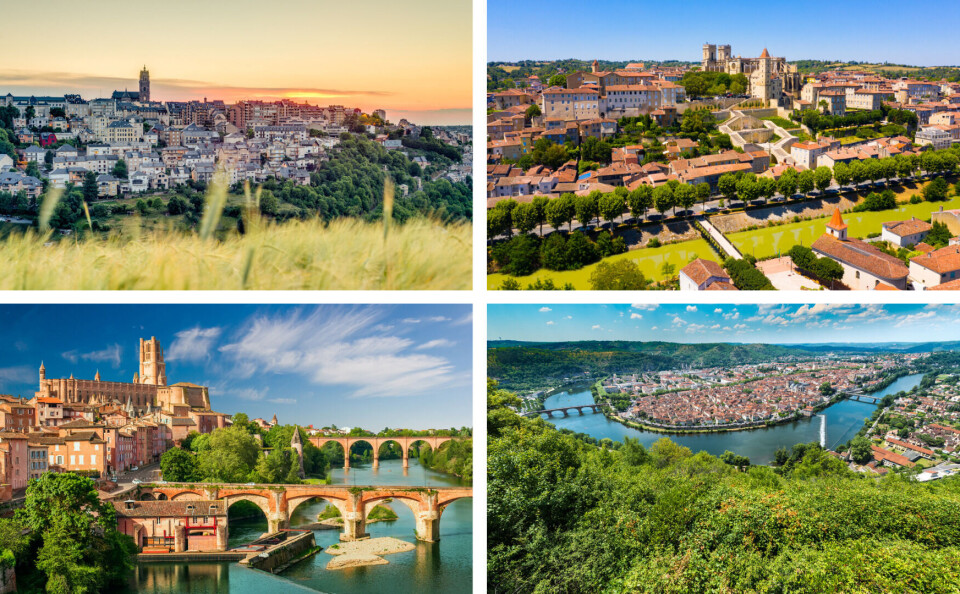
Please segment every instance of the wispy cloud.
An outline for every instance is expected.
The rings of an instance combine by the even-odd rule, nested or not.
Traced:
[[[113,368],[119,368],[121,364],[123,348],[118,344],[114,344],[101,350],[83,353],[76,350],[67,351],[61,354],[63,358],[75,364],[82,360],[97,362],[105,362],[110,363]]]
[[[237,364],[237,369],[249,377],[256,373],[296,373],[319,385],[346,385],[354,388],[353,396],[408,396],[467,380],[455,372],[454,367],[446,358],[420,352],[411,339],[373,331],[381,313],[373,308],[327,308],[309,311],[299,310],[275,316],[259,316],[250,321],[233,342],[220,348],[221,352]],[[449,321],[446,317],[436,316],[429,321]],[[406,323],[420,323],[420,319],[408,318]]]
[[[427,350],[437,348],[447,348],[452,347],[456,344],[454,342],[447,339],[435,339],[422,344],[414,348],[417,350]]]
[[[166,360],[174,360],[198,361],[207,359],[214,344],[223,330],[217,327],[204,328],[197,327],[181,331],[175,334],[175,339],[166,351]]]
[[[36,369],[26,365],[14,366],[0,368],[0,389],[5,389],[11,385],[29,383],[38,379],[38,373]]]

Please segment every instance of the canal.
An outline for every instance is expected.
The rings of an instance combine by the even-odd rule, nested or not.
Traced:
[[[727,450],[749,457],[752,464],[768,464],[773,460],[774,452],[781,447],[790,448],[797,443],[816,441],[831,449],[852,438],[862,427],[865,419],[871,416],[876,405],[849,400],[842,400],[811,417],[776,426],[740,431],[687,434],[667,434],[635,429],[610,420],[601,414],[585,412],[582,416],[573,410],[568,417],[553,416],[547,420],[558,428],[586,434],[598,439],[608,438],[615,441],[622,441],[624,437],[637,438],[647,448],[660,438],[665,437],[696,452],[702,450],[717,457]],[[548,397],[544,405],[545,409],[595,403],[589,385],[575,385]],[[921,382],[922,373],[899,378],[888,387],[870,395],[880,398],[888,394],[909,390]]]
[[[470,592],[472,588],[472,499],[454,501],[444,510],[440,524],[440,543],[419,542],[414,538],[415,522],[413,513],[403,502],[395,500],[388,505],[398,516],[397,520],[369,524],[366,531],[373,537],[392,537],[414,543],[416,550],[384,556],[390,564],[329,571],[324,568],[333,557],[322,552],[276,576],[230,563],[152,563],[139,565],[130,585],[130,591],[185,594],[224,592],[252,592],[257,594],[292,591],[339,593],[368,592],[394,592],[399,594],[430,591],[443,592]],[[381,460],[379,469],[375,470],[368,465],[353,464],[347,473],[341,468],[331,469],[333,484],[364,485],[405,485],[414,487],[459,486],[465,484],[456,477],[427,469],[411,457],[408,470],[403,469],[401,460]],[[268,530],[265,518],[258,517],[230,521],[230,547],[252,540]],[[321,500],[312,500],[297,507],[291,517],[291,528],[316,522],[317,516],[328,503]],[[314,530],[317,545],[325,548],[339,541],[339,530]]]

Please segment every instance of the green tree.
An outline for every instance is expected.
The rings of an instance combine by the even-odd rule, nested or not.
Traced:
[[[209,434],[208,448],[199,453],[199,470],[205,480],[217,482],[238,483],[246,481],[257,462],[260,452],[259,444],[250,433],[239,427],[229,427],[216,430]]]
[[[188,204],[183,198],[175,194],[167,203],[167,212],[171,215],[178,215],[186,213],[188,209]]]
[[[124,159],[119,159],[112,169],[112,175],[119,179],[128,179],[128,172],[127,165]]]
[[[557,74],[550,77],[548,81],[548,87],[566,87],[566,77],[561,74]]]
[[[814,171],[815,185],[818,190],[822,192],[829,188],[832,181],[833,173],[829,167],[821,166]]]
[[[705,182],[696,185],[696,197],[702,204],[706,202],[709,198],[711,193],[711,189],[709,184]]]
[[[614,231],[614,220],[622,215],[624,211],[625,205],[623,196],[617,192],[602,194],[598,202],[598,210],[601,217],[610,223],[610,231],[612,235]]]
[[[529,126],[529,124],[533,118],[538,117],[542,114],[540,109],[537,104],[532,104],[525,110],[525,121]]]
[[[572,221],[576,214],[575,195],[570,193],[566,193],[553,200],[547,205],[546,212],[546,217],[551,226],[559,230],[560,226],[565,223],[569,225],[572,232]]]
[[[189,482],[198,480],[197,463],[195,456],[191,453],[178,447],[175,447],[168,450],[161,456],[160,465],[163,479],[169,482]]]
[[[514,225],[521,234],[526,234],[533,230],[538,223],[537,217],[536,208],[532,203],[518,203],[514,208],[511,214],[511,217]]]
[[[644,290],[652,282],[645,278],[636,261],[629,259],[621,259],[612,262],[608,261],[601,261],[594,269],[590,277],[591,290]]]
[[[610,164],[611,160],[612,148],[610,144],[595,137],[588,137],[581,143],[581,157],[583,160],[606,164]]]
[[[547,205],[550,201],[549,197],[541,195],[536,195],[533,199],[531,203],[536,211],[534,212],[537,224],[540,229],[540,235],[543,236],[543,231],[542,226],[547,219],[546,216],[546,209]]]
[[[815,175],[813,170],[804,170],[799,173],[797,177],[797,186],[800,193],[806,195],[814,189],[815,185]]]
[[[89,170],[84,176],[83,191],[83,198],[88,204],[94,201],[98,198],[99,192],[97,182],[97,177],[95,173]]]
[[[941,222],[936,221],[931,224],[933,225],[925,238],[925,242],[935,247],[946,247],[953,235],[945,224]]]
[[[695,187],[689,184],[681,184],[676,187],[674,194],[675,200],[675,205],[681,207],[685,210],[688,210],[693,207],[697,199],[697,195]]]
[[[140,215],[146,215],[149,210],[149,207],[146,202],[142,199],[138,199],[135,204],[135,208]]]
[[[670,186],[666,184],[654,188],[653,193],[653,204],[657,211],[663,214],[675,205],[674,194]]]
[[[40,169],[36,161],[30,161],[27,165],[25,172],[26,175],[34,177],[39,179],[41,174]]]
[[[730,201],[736,199],[737,183],[737,178],[735,175],[727,173],[720,176],[718,183],[718,189],[720,193]]]
[[[788,199],[794,195],[797,191],[798,185],[796,170],[792,169],[786,169],[783,173],[777,183],[777,189],[784,197]]]
[[[858,435],[850,441],[850,451],[852,459],[859,464],[865,464],[873,459],[873,454],[870,440],[862,435]]]
[[[273,216],[277,214],[279,207],[279,201],[271,190],[264,190],[261,194],[259,201],[259,207],[262,214]]]
[[[590,224],[591,221],[598,216],[599,212],[598,200],[602,193],[596,190],[586,195],[578,196],[575,202],[576,216],[581,225],[585,227]]]
[[[94,480],[71,473],[48,473],[30,481],[23,507],[16,512],[17,520],[31,531],[42,544],[36,555],[36,568],[47,576],[46,588],[48,592],[92,592],[113,590],[124,583],[134,567],[136,546],[131,538],[117,531],[116,511],[111,504],[100,500]]]
[[[512,215],[513,208],[516,206],[516,202],[512,200],[500,200],[493,208],[488,210],[487,219],[487,235],[489,240],[501,235],[505,235],[509,237],[512,233],[513,226]]]
[[[850,183],[852,178],[850,169],[847,164],[841,162],[835,164],[833,170],[833,175],[838,185],[842,187]]]
[[[645,184],[641,184],[629,194],[628,201],[631,212],[638,222],[644,217],[648,209],[653,206],[653,188]]]
[[[947,181],[941,177],[937,177],[924,186],[922,193],[925,200],[930,202],[946,200],[949,187]]]

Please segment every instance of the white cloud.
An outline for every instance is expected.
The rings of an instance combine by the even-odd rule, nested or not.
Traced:
[[[674,325],[681,326],[686,324],[687,323],[678,316],[675,316],[672,322]]]
[[[595,330],[601,329],[601,326],[599,325],[594,325],[593,324],[592,329]]]
[[[297,400],[292,398],[275,398],[273,399],[269,399],[266,401],[275,404],[296,404]]]
[[[711,330],[716,330],[721,328],[722,327],[718,324],[715,324],[710,327]]]
[[[691,334],[699,332],[705,328],[706,328],[706,325],[693,323],[686,327],[686,332]]]
[[[545,307],[542,307],[537,311],[542,312],[548,312],[552,311],[552,309],[548,307],[544,306]]]
[[[572,315],[568,315],[563,318],[564,319],[573,319],[573,316]]]
[[[658,327],[656,326],[654,326],[650,329],[653,330],[658,330]]]
[[[101,350],[85,353],[81,353],[77,350],[73,350],[62,353],[63,358],[75,364],[80,360],[84,360],[98,362],[109,362],[113,368],[119,368],[122,360],[122,347],[118,344],[114,344]]]
[[[353,396],[408,396],[421,394],[425,391],[466,381],[465,373],[457,372],[449,360],[443,357],[418,352],[411,339],[372,333],[380,311],[373,308],[337,308],[326,306],[308,311],[300,310],[272,316],[259,316],[251,319],[233,343],[221,347],[220,351],[235,364],[234,377],[241,379],[260,373],[293,373],[307,377],[312,383],[320,385],[342,385],[354,388]]]
[[[422,320],[418,318],[405,318],[400,321],[406,324],[417,324],[421,323]]]
[[[443,316],[433,316],[427,318],[426,321],[431,322],[437,323],[442,322],[451,321],[451,319],[447,317]]]
[[[461,318],[457,320],[453,321],[451,325],[464,325],[471,324],[473,319],[473,314],[472,309]]]
[[[454,342],[447,339],[434,339],[415,347],[415,350],[426,350],[436,348],[443,348],[455,346]]]
[[[269,389],[268,387],[258,389],[256,388],[249,387],[247,388],[242,388],[229,390],[226,395],[245,400],[254,401],[259,401],[264,399]]]
[[[899,327],[906,325],[914,324],[920,321],[934,317],[937,314],[933,311],[926,311],[914,314],[909,314],[901,316],[899,320],[894,326]]]
[[[657,304],[631,304],[631,308],[643,311],[653,311],[655,310],[660,306]]]
[[[689,305],[687,306],[686,307],[686,311],[692,313],[697,311],[697,306],[693,305]]]
[[[25,365],[20,366],[15,366],[0,368],[0,389],[13,384],[34,383],[38,382],[38,369]]]
[[[747,328],[747,325],[745,324],[737,324],[733,326],[734,331],[735,330],[742,330]]]
[[[642,314],[637,313],[633,312],[635,313],[631,313],[631,319],[642,319]]]
[[[551,320],[546,322],[546,325],[555,325],[555,322]]]
[[[175,339],[166,351],[165,355],[167,360],[177,360],[196,361],[206,359],[209,355],[214,343],[219,337],[222,331],[219,327],[203,328],[197,327],[181,331],[175,334]]]
[[[722,314],[722,309],[718,307],[718,308],[715,309],[713,313],[716,314]]]
[[[726,320],[735,320],[739,319],[739,312],[736,310],[732,310],[734,311],[724,314],[723,313],[723,318]]]

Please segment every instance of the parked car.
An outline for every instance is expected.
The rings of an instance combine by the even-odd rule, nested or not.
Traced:
[[[129,468],[131,469],[129,470],[134,471],[138,471],[139,469],[139,467],[137,466],[133,466]]]
[[[142,483],[143,482],[139,479],[134,479],[132,482],[133,484],[138,485]]]

